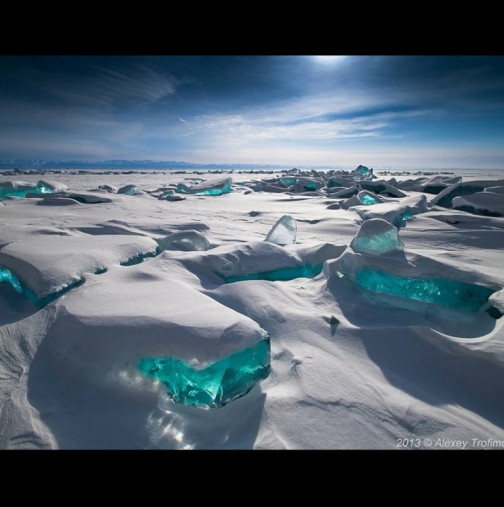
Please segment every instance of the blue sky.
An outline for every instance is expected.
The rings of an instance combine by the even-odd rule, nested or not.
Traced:
[[[364,165],[372,166],[504,168],[504,57],[376,56],[323,57],[303,56],[59,56],[0,56],[0,160],[15,159],[84,160],[124,159],[175,160],[199,163],[245,163],[301,165]]]

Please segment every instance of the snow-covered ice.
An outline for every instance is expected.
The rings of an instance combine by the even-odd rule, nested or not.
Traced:
[[[297,170],[264,174],[225,174],[150,172],[13,174],[0,176],[0,448],[158,448],[165,449],[230,448],[287,449],[312,448],[397,448],[399,439],[432,440],[504,440],[504,272],[500,257],[504,247],[503,182],[500,174],[403,175],[385,179],[377,171],[361,166],[351,172]]]

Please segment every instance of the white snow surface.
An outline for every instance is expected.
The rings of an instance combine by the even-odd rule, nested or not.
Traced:
[[[475,210],[477,214],[481,214],[490,213],[495,215],[493,216],[504,216],[504,197],[502,193],[494,193],[486,190],[483,192],[478,192],[467,196],[455,197],[452,202],[453,209],[468,207],[467,208]]]
[[[481,216],[454,209],[429,207],[421,189],[428,184],[454,185],[456,176],[386,183],[405,192],[406,197],[381,196],[382,203],[345,209],[327,209],[349,198],[315,192],[298,194],[257,184],[270,175],[233,174],[233,192],[219,196],[191,196],[181,201],[159,200],[155,194],[185,180],[182,174],[75,174],[63,173],[46,175],[57,193],[0,202],[0,265],[13,271],[41,297],[81,279],[85,282],[39,310],[5,283],[0,283],[0,449],[183,449],[206,448],[231,449],[395,449],[405,440],[420,448],[439,449],[442,441],[459,441],[469,449],[478,441],[504,442],[504,318],[494,319],[484,310],[470,315],[435,305],[366,294],[352,283],[352,274],[358,266],[371,266],[402,276],[450,278],[503,291],[504,218]],[[136,366],[141,357],[174,356],[193,363],[213,361],[257,342],[267,334],[271,340],[271,375],[248,394],[220,409],[200,410],[171,402],[159,382],[142,376]],[[349,247],[365,220],[376,218],[390,221],[407,210],[412,214],[399,233],[404,249],[371,256]],[[325,262],[323,272],[315,277],[281,281],[251,280],[224,284],[224,278]],[[263,241],[270,228],[286,213],[297,222],[296,245],[280,246]],[[208,239],[209,250],[188,251],[165,238]],[[485,204],[503,195],[489,189],[502,186],[498,172],[485,178]],[[120,188],[133,183],[140,193],[132,197],[93,190],[105,185]],[[120,265],[133,257],[155,251],[170,242],[170,249],[134,265]],[[23,174],[17,187],[45,181],[45,176]],[[502,291],[491,297],[495,308],[503,309]],[[21,176],[1,176],[2,180],[17,182]]]

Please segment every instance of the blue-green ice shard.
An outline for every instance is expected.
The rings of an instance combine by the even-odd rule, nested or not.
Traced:
[[[36,186],[37,187],[26,189],[18,189],[14,187],[0,187],[0,200],[6,197],[12,197],[25,198],[29,194],[45,194],[52,193],[51,189],[45,186],[39,181]]]
[[[232,178],[226,178],[224,179],[204,182],[194,185],[187,185],[184,183],[179,183],[177,186],[177,193],[191,194],[199,196],[204,196],[208,195],[215,196],[222,195],[231,192],[233,183]]]
[[[358,199],[365,205],[372,205],[378,203],[378,200],[372,196],[370,195],[364,194]]]
[[[4,267],[0,267],[0,282],[9,283],[13,287],[16,292],[21,293],[23,292],[22,286],[20,281],[18,277],[14,273],[8,269]]]
[[[288,186],[294,185],[298,182],[297,178],[293,177],[281,177],[280,180],[283,185]]]
[[[164,384],[168,394],[175,402],[204,409],[219,408],[236,399],[245,395],[259,382],[267,377],[270,371],[270,339],[264,339],[254,345],[203,367],[194,367],[182,360],[170,357],[144,358],[139,361],[138,367],[143,374],[158,380]]]
[[[488,300],[495,291],[485,287],[449,279],[435,278],[422,279],[418,278],[402,277],[383,272],[371,267],[362,267],[356,273],[356,282],[362,287],[373,292],[385,294],[443,306],[467,312],[477,312]]]
[[[279,281],[287,281],[299,278],[312,278],[319,275],[322,271],[323,267],[323,263],[315,265],[305,265],[294,267],[282,268],[264,272],[254,273],[246,275],[242,275],[223,277],[225,283],[231,283],[243,281],[256,280]]]

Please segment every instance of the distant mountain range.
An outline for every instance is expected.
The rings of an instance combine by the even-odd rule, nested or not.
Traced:
[[[289,169],[293,166],[274,164],[201,164],[178,161],[127,160],[112,160],[92,161],[72,160],[68,161],[52,160],[0,160],[0,169],[105,169],[267,169]],[[335,168],[338,166],[297,166],[300,168],[314,167],[323,168]]]

